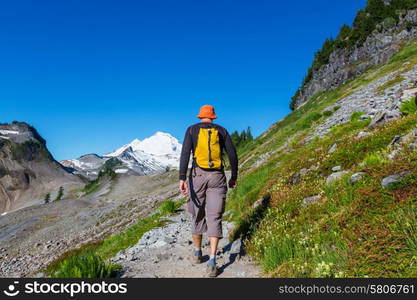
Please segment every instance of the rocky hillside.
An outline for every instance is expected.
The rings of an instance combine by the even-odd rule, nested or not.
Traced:
[[[411,41],[391,56],[388,62],[375,66],[336,88],[323,88],[292,113],[240,150],[241,172],[238,188],[232,192],[227,204],[230,218],[238,224],[233,236],[245,238],[247,250],[261,265],[269,277],[417,277],[416,257],[417,245],[417,129],[417,105],[415,95],[417,91],[417,41]]]
[[[11,124],[0,124],[0,213],[6,212],[31,205],[44,202],[45,197],[48,193],[52,201],[57,195],[60,188],[62,186],[64,195],[69,191],[82,185],[82,181],[77,177],[69,173],[57,162],[54,159],[48,150],[45,141],[34,128],[25,123],[15,122]]]
[[[312,66],[308,72],[302,86],[293,97],[291,108],[295,110],[318,93],[337,88],[373,67],[385,63],[407,43],[417,37],[417,5],[416,1],[400,0],[368,0],[366,8],[358,12],[352,27],[344,25],[336,39],[328,39],[324,44],[322,49],[318,51]]]

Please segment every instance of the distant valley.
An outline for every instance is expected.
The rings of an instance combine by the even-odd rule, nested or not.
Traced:
[[[182,146],[176,138],[167,133],[157,132],[152,136],[141,141],[137,139],[105,155],[89,154],[84,155],[79,158],[57,162],[46,146],[46,142],[33,127],[23,122],[14,122],[13,124],[0,124],[0,213],[4,214],[10,211],[37,204],[65,198],[81,198],[86,192],[82,189],[89,181],[97,179],[101,172],[110,170],[116,174],[141,176],[162,173],[178,168],[180,154]]]

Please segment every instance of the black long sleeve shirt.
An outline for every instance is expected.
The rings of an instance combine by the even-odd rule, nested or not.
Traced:
[[[191,152],[194,153],[197,145],[198,135],[200,128],[216,128],[219,132],[221,152],[226,150],[229,160],[231,168],[231,178],[236,181],[238,173],[238,160],[235,148],[233,144],[230,136],[226,129],[219,125],[212,123],[208,123],[202,122],[191,126],[186,131],[183,144],[180,160],[179,176],[180,180],[186,180],[189,161],[190,156]],[[195,166],[195,162],[193,160],[193,166]]]

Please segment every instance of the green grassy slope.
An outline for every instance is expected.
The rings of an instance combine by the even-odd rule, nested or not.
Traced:
[[[349,123],[336,126],[323,138],[316,138],[308,142],[303,139],[311,133],[313,128],[333,113],[325,109],[362,86],[393,71],[405,72],[417,63],[417,42],[413,42],[392,58],[388,64],[368,71],[338,89],[317,95],[303,106],[272,126],[269,130],[240,150],[241,174],[238,187],[231,194],[226,205],[230,218],[238,224],[235,234],[246,238],[248,252],[259,261],[267,275],[275,277],[397,277],[417,276],[417,151],[406,145],[393,160],[386,159],[386,154],[391,151],[389,144],[395,136],[406,134],[417,127],[417,112],[410,107],[401,119],[371,130],[366,127],[371,120],[361,120],[355,114]],[[383,178],[404,171],[410,171],[400,183],[384,188],[380,185]],[[339,180],[329,185],[325,182],[333,167],[339,165],[348,172]],[[252,203],[263,197],[270,200],[267,209],[254,208]],[[319,194],[317,203],[304,206],[302,202],[304,198]],[[353,184],[348,179],[355,172],[364,172],[363,178]],[[254,162],[267,153],[270,157],[260,166],[254,168]],[[366,131],[372,134],[357,139],[358,131]],[[329,150],[336,141],[338,146],[336,151],[329,154]],[[306,169],[302,177],[295,176],[302,169]]]

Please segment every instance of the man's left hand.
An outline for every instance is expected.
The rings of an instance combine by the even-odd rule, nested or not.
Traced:
[[[188,185],[186,181],[182,180],[180,180],[180,182],[179,186],[180,190],[183,195],[188,195]]]

